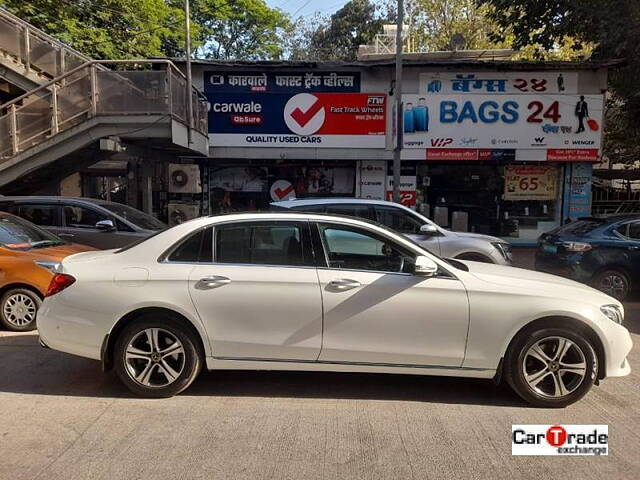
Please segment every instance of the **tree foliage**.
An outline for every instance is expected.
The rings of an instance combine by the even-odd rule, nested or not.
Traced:
[[[192,0],[193,20],[201,29],[198,38],[200,46],[197,53],[202,57],[216,59],[241,59],[245,60],[272,59],[279,59],[282,55],[285,43],[283,37],[290,26],[289,17],[279,9],[270,8],[264,0]]]
[[[632,158],[638,159],[638,137],[634,134],[640,131],[640,89],[636,81],[640,76],[640,2],[620,0],[477,0],[483,4],[488,4],[492,7],[491,18],[511,33],[514,46],[518,48],[534,48],[537,57],[543,57],[545,51],[554,51],[565,38],[572,38],[574,42],[573,49],[579,49],[589,44],[593,50],[592,58],[599,60],[623,59],[625,63],[623,67],[610,72],[609,89],[612,95],[608,105],[611,110],[607,112],[605,153],[614,159],[619,158],[625,160]]]
[[[0,0],[0,6],[4,7],[21,18],[89,56],[98,59],[114,59],[159,56],[163,54],[163,47],[166,42],[183,43],[183,29],[179,27],[184,23],[183,10],[177,6],[163,0]]]

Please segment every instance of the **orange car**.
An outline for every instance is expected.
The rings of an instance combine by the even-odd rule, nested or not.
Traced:
[[[36,314],[49,285],[55,265],[68,255],[94,249],[83,245],[71,244],[23,219],[0,211],[0,326],[13,331],[28,331],[36,328]]]

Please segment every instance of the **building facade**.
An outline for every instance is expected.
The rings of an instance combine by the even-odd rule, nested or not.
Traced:
[[[401,201],[425,214],[446,228],[501,236],[517,244],[533,244],[540,234],[562,223],[590,213],[592,164],[599,158],[602,139],[604,102],[607,80],[607,65],[587,63],[537,63],[439,60],[435,62],[415,58],[406,62],[403,80],[403,109]],[[390,198],[392,188],[392,156],[396,139],[394,99],[394,69],[391,61],[343,63],[298,63],[276,62],[238,63],[196,61],[193,65],[194,85],[204,92],[209,102],[209,158],[198,161],[202,180],[190,200],[201,202],[202,213],[267,209],[270,202],[291,198],[330,197]],[[176,196],[173,203],[179,206],[183,202]]]

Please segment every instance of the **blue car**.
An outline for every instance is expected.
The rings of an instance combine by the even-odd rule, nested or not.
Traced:
[[[585,217],[557,228],[539,237],[535,265],[537,270],[567,277],[592,286],[620,300],[624,299],[640,279],[640,215],[627,214],[601,218]]]

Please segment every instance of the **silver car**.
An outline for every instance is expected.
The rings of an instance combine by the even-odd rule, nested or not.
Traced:
[[[298,211],[346,215],[377,222],[409,237],[431,252],[442,257],[506,265],[510,265],[512,260],[511,253],[511,245],[502,239],[486,235],[464,232],[455,232],[447,230],[439,226],[429,219],[405,206],[393,202],[350,198],[323,198],[279,201],[271,204],[273,210],[286,209]]]

